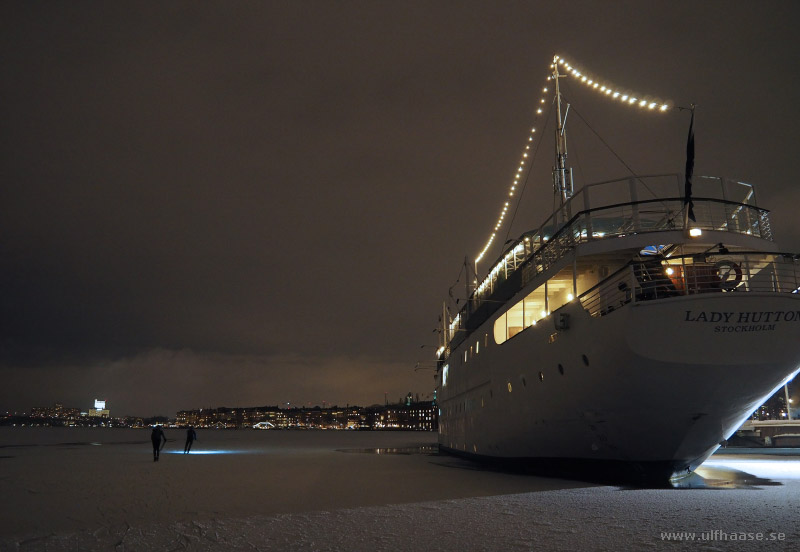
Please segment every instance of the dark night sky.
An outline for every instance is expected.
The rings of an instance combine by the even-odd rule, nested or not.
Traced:
[[[0,326],[0,412],[59,402],[88,409],[94,398],[106,398],[113,414],[173,414],[178,409],[225,405],[371,403],[433,390],[432,370],[413,371],[417,360],[432,360],[438,311],[465,255],[476,256],[492,228],[529,130],[550,60],[556,52],[589,71],[634,90],[697,108],[697,174],[725,175],[758,184],[759,203],[773,210],[773,227],[782,250],[800,250],[797,132],[800,3],[792,2],[637,2],[616,2],[436,2],[228,2],[206,3],[3,2],[0,6],[0,99],[2,154],[0,169]],[[664,115],[644,114],[611,103],[567,82],[564,89],[575,108],[639,174],[682,171],[688,116],[677,111]],[[579,183],[628,174],[572,115],[571,157]],[[535,227],[549,210],[551,147],[548,139],[537,161],[511,235]]]

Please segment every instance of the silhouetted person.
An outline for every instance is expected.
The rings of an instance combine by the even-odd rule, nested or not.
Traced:
[[[190,451],[193,443],[197,438],[196,432],[191,425],[187,431],[186,441],[184,450],[184,454],[188,454]]]
[[[151,440],[153,447],[153,451],[154,461],[159,461],[159,453],[164,444],[168,441],[167,440],[162,428],[159,424],[153,427],[151,435]]]

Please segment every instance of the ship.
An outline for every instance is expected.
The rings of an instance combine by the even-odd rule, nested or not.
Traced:
[[[686,170],[677,174],[630,175],[614,180],[584,185],[576,192],[567,159],[565,124],[570,105],[562,99],[560,79],[580,72],[556,55],[547,81],[554,90],[552,105],[557,117],[553,187],[559,198],[555,211],[540,225],[510,241],[484,275],[472,277],[466,299],[459,307],[447,301],[442,305],[436,363],[436,392],[439,408],[439,450],[483,461],[511,461],[536,471],[620,477],[665,482],[693,473],[772,394],[791,380],[800,369],[800,264],[798,255],[776,250],[768,211],[757,204],[755,185],[728,178],[694,175],[693,105],[687,148]]]

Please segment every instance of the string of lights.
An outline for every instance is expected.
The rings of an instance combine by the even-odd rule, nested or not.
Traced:
[[[567,71],[567,74],[573,76],[577,81],[598,92],[614,100],[617,100],[624,104],[650,110],[667,111],[671,106],[667,103],[663,102],[651,97],[643,97],[642,95],[629,92],[625,92],[616,87],[610,85],[595,77],[594,78],[585,72],[580,70],[559,56],[554,56],[554,63],[557,63]]]
[[[510,200],[514,197],[527,164],[532,160],[529,158],[532,143],[536,134],[537,129],[534,125],[530,130],[527,142],[522,152],[519,164],[515,172],[509,187],[508,198],[503,205],[494,228],[485,246],[475,260],[476,264],[482,260],[486,253],[492,245],[508,213],[510,205]],[[546,102],[544,95],[540,100],[536,113],[537,117],[543,114],[543,107]],[[548,88],[546,85],[542,90],[543,95],[548,93]]]
[[[667,103],[651,97],[643,97],[639,94],[624,91],[618,87],[613,86],[598,78],[591,76],[556,54],[549,68],[555,69],[556,65],[561,67],[577,81],[613,100],[617,100],[625,105],[662,112],[666,112],[671,106]],[[504,223],[509,210],[511,198],[513,198],[518,187],[526,165],[532,161],[529,157],[531,143],[533,142],[537,129],[534,125],[530,131],[527,142],[521,156],[519,165],[516,170],[509,188],[508,199],[504,202],[494,228],[484,247],[474,260],[476,264],[482,260],[496,239],[497,234]],[[542,116],[546,102],[546,96],[541,96],[535,115]],[[547,85],[542,90],[542,94],[547,94],[549,90]],[[553,77],[548,75],[547,81],[551,81]]]

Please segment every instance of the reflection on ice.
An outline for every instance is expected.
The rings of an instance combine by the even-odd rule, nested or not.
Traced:
[[[239,454],[245,451],[233,450],[229,450],[221,449],[219,450],[193,450],[185,455],[207,455],[230,454]],[[161,453],[164,454],[175,454],[184,455],[185,453],[181,450],[162,450]]]
[[[800,462],[796,460],[782,459],[747,458],[729,458],[717,456],[706,461],[702,465],[697,471],[701,473],[704,468],[715,468],[719,469],[724,468],[748,473],[761,478],[778,479],[800,479]]]
[[[771,449],[753,453],[743,450],[726,451],[721,454],[717,454],[705,461],[692,475],[671,481],[674,487],[693,489],[699,488],[730,489],[744,489],[768,486],[782,486],[791,481],[800,481],[800,464],[794,450]]]
[[[399,454],[403,455],[420,454],[437,454],[439,449],[438,444],[426,444],[428,445],[423,445],[407,447],[391,447],[369,448],[347,449],[336,449],[337,452],[352,453],[360,453],[384,455],[389,454]]]

